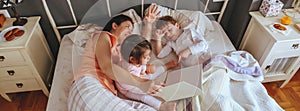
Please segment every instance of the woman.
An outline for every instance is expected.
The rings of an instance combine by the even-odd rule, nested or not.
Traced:
[[[69,95],[69,104],[68,109],[72,111],[76,109],[89,110],[95,111],[98,110],[132,110],[136,109],[147,110],[154,110],[154,109],[144,104],[132,101],[125,101],[115,96],[118,94],[114,86],[114,81],[116,81],[136,86],[145,91],[148,91],[148,93],[155,93],[160,90],[161,85],[153,85],[153,82],[142,79],[132,76],[125,70],[114,64],[113,65],[112,57],[120,57],[118,49],[119,44],[121,44],[126,37],[132,33],[133,25],[131,18],[124,15],[119,15],[114,17],[107,23],[102,32],[97,33],[93,34],[91,38],[87,41],[85,51],[82,57],[82,61],[78,73],[74,78],[74,82],[71,88]],[[153,17],[154,13],[149,13],[147,19],[144,19],[149,23],[154,22]],[[151,87],[149,91],[147,90]]]

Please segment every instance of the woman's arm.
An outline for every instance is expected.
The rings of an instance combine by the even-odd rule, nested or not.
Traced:
[[[133,76],[127,71],[120,67],[115,64],[112,63],[112,56],[110,48],[111,46],[109,36],[105,33],[101,33],[99,36],[96,46],[96,50],[95,48],[96,54],[96,58],[98,62],[99,66],[104,74],[105,74],[112,79],[119,82],[135,86],[139,87],[141,89],[146,92],[153,84],[152,81],[147,80],[143,79]]]

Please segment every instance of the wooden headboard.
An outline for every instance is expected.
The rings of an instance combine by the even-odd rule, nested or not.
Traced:
[[[134,7],[134,8],[138,14],[140,14],[142,18],[144,10],[152,3],[156,3],[159,5],[167,6],[172,8],[176,10],[177,9],[181,9],[196,10],[204,12],[207,15],[213,15],[213,16],[217,15],[217,16],[216,20],[219,22],[221,21],[223,14],[226,8],[227,4],[229,0],[201,0],[195,1],[196,3],[197,9],[190,9],[190,7],[182,7],[178,2],[186,3],[186,1],[180,0],[182,1],[176,0],[141,0],[134,3],[132,3],[137,5],[133,6],[128,6],[128,9]],[[71,12],[72,18],[74,23],[70,25],[62,25],[58,26],[53,16],[52,15],[47,3],[46,0],[42,0],[43,5],[49,20],[59,42],[61,41],[61,36],[59,32],[60,29],[64,29],[73,28],[77,27],[79,25],[78,20],[79,22],[79,18],[77,18],[73,8],[72,3],[70,0],[65,0],[65,2],[67,2],[69,10],[70,14]],[[100,0],[97,2],[105,2],[105,4],[107,8],[107,17],[110,17],[114,15],[111,10],[113,8],[111,3],[116,3],[116,0]],[[210,9],[209,7],[214,7],[215,5],[213,4],[219,4],[221,3],[220,9],[216,11]],[[83,3],[88,1],[86,1],[86,0],[82,0]],[[140,4],[136,4],[139,2],[140,2]],[[125,9],[124,7],[123,11]]]

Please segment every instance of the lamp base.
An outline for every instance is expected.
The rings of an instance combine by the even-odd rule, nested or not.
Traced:
[[[17,20],[13,22],[13,26],[22,26],[26,24],[27,23],[27,19],[25,18],[21,18],[18,20],[17,18]]]

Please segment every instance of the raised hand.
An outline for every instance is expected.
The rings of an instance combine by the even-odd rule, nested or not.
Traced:
[[[145,23],[150,23],[150,24],[154,23],[156,19],[160,13],[160,11],[157,11],[158,7],[157,5],[150,5],[148,9],[148,11],[145,15],[144,20]]]
[[[160,11],[157,11],[158,7],[157,5],[150,5],[146,14],[145,15],[144,19],[143,19],[145,26],[143,28],[142,34],[146,39],[146,40],[150,41],[152,36],[152,26],[156,20],[156,19],[158,16],[159,13],[160,15]]]

